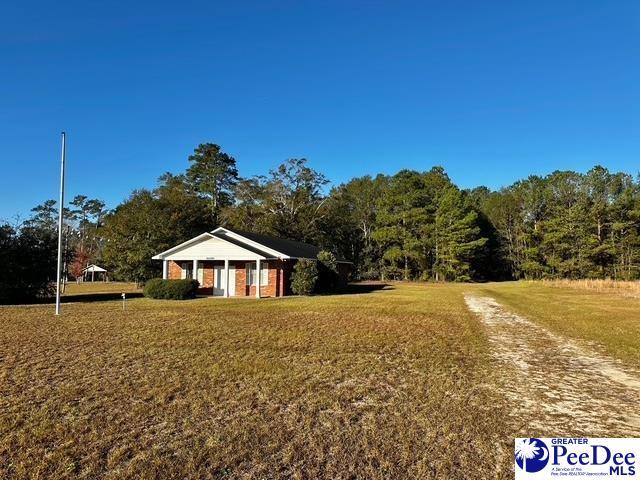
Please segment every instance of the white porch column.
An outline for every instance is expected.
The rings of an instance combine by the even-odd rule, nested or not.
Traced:
[[[225,258],[224,265],[224,273],[225,277],[224,288],[225,293],[224,296],[228,298],[229,296],[229,260]]]
[[[197,280],[198,274],[197,275],[198,265],[198,260],[193,259],[193,270],[192,279]]]
[[[166,280],[167,278],[168,280],[168,260],[163,260],[163,276],[162,278]]]
[[[261,259],[257,259],[256,264],[256,287],[255,296],[256,298],[260,298],[260,280],[261,274],[260,276],[261,270]]]

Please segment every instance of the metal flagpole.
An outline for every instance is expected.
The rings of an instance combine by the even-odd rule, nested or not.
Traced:
[[[56,299],[56,304],[55,315],[60,315],[60,310],[61,279],[63,232],[63,221],[64,199],[64,185],[65,167],[66,145],[66,133],[62,131],[61,173],[60,176],[60,187],[58,225],[58,247],[57,270]]]

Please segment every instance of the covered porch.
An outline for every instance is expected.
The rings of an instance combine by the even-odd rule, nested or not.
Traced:
[[[257,298],[283,296],[285,288],[284,264],[281,260],[273,258],[250,258],[246,259],[228,258],[220,259],[177,258],[163,260],[163,279],[195,279],[200,283],[199,294],[216,297],[253,297]]]
[[[289,281],[296,259],[264,244],[264,237],[260,237],[263,243],[220,227],[212,232],[206,232],[154,256],[153,260],[162,260],[164,279],[196,279],[200,285],[200,294],[217,297],[276,297],[290,294]]]

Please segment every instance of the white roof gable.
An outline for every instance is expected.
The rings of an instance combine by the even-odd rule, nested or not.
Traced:
[[[260,254],[243,247],[220,238],[216,237],[209,233],[205,233],[157,255],[152,259],[173,260],[221,260],[225,259],[232,260],[248,260],[271,258]]]
[[[103,268],[93,264],[92,264],[87,267],[83,269],[83,272],[107,272],[107,270]]]
[[[260,243],[223,227],[218,227],[211,232],[211,234],[222,233],[226,234],[227,236],[244,244],[251,248],[256,248],[267,253],[271,254],[275,257],[287,259],[291,257]]]

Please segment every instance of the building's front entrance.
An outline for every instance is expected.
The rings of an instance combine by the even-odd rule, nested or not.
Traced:
[[[214,281],[213,288],[213,296],[225,296],[225,270],[223,265],[214,265],[214,273],[213,277]],[[235,296],[235,266],[229,265],[229,296]]]

